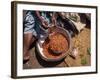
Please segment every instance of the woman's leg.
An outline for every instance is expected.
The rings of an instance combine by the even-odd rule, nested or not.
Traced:
[[[29,60],[29,50],[31,43],[33,34],[32,36],[32,33],[26,33],[28,34],[24,34],[24,42],[23,46],[24,44],[23,49],[24,53],[23,56],[24,54],[23,59],[25,60]]]
[[[23,59],[25,60],[29,60],[29,51],[30,45],[33,43],[31,43],[33,39],[31,38],[33,38],[33,34],[36,34],[34,33],[35,31],[34,29],[35,25],[35,20],[33,16],[34,16],[31,11],[28,11],[26,15],[25,14],[24,23],[24,35],[23,39],[24,37],[23,42],[24,42],[23,45],[23,56],[24,54]],[[34,39],[35,39],[35,38],[34,37]],[[33,32],[33,31],[34,31],[34,32]]]

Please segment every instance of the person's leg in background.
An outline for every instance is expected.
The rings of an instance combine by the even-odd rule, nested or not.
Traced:
[[[30,46],[32,43],[33,42],[36,40],[35,37],[33,37],[34,34],[32,33],[36,33],[34,29],[35,23],[34,17],[32,15],[30,11],[26,13],[28,14],[25,15],[24,22],[24,30],[23,43],[23,60],[25,61],[29,60],[30,56],[28,55],[30,55],[29,50]]]
[[[28,60],[29,58],[29,48],[31,44],[32,38],[32,33],[26,33],[28,34],[24,34],[24,39],[23,37],[24,44],[23,42],[24,46],[23,44],[24,57],[23,55],[24,59],[24,60]]]

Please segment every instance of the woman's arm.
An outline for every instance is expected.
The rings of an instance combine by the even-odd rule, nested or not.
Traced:
[[[56,22],[57,17],[55,16],[57,16],[55,12],[53,12],[51,19],[53,24],[54,24],[55,27],[57,24],[57,20]]]
[[[36,11],[36,14],[40,21],[43,28],[47,29],[48,27],[48,22],[41,17],[43,16],[41,16],[39,11]]]
[[[42,18],[39,11],[36,11],[36,14],[39,20],[42,22],[43,19]]]

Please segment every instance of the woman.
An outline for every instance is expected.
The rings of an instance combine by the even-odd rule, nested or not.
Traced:
[[[41,38],[41,34],[42,36],[47,34],[48,32],[48,28],[50,27],[49,24],[55,24],[56,22],[55,16],[54,18],[55,13],[51,12],[41,11],[42,12],[38,11],[27,11],[27,12],[24,19],[24,26],[23,24],[24,28],[24,55],[23,53],[24,57],[23,55],[24,59],[23,57],[24,61],[28,61],[30,57],[29,54],[30,56],[29,50],[31,49],[29,49],[31,44],[37,39]]]

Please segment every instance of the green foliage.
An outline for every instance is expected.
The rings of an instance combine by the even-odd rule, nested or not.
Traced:
[[[87,64],[87,60],[85,56],[84,58],[81,59],[81,64],[83,65]]]
[[[91,55],[91,48],[88,48],[87,51],[88,55]]]

